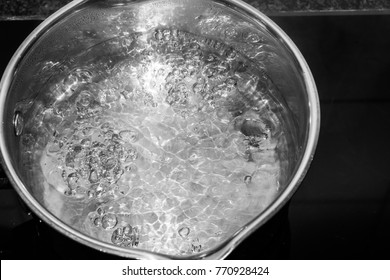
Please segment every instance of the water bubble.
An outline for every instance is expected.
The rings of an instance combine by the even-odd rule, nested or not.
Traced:
[[[117,228],[112,234],[111,238],[111,242],[116,245],[124,247],[137,247],[139,243],[139,231],[137,227],[133,227],[129,225],[126,226],[121,228]]]
[[[24,122],[22,114],[20,111],[16,111],[14,114],[13,120],[14,130],[16,136],[20,136],[22,134],[24,126]]]
[[[169,105],[173,105],[179,100],[175,98],[175,95],[171,95],[173,94],[169,95],[166,97],[166,101]]]
[[[248,175],[244,177],[244,182],[247,184],[251,183],[252,177]]]
[[[124,170],[120,167],[122,166],[118,165],[113,169],[112,173],[113,171],[113,179],[115,182],[119,180],[123,174],[124,172]]]
[[[140,234],[138,227],[135,227],[127,226],[123,228],[124,235],[124,239],[123,246],[130,247],[137,247],[139,243],[139,232]]]
[[[65,164],[67,167],[71,167],[73,168],[75,164],[74,162],[75,158],[75,153],[72,151],[71,151],[67,153],[65,159]]]
[[[72,148],[75,155],[79,154],[83,149],[82,146],[78,145],[76,145]],[[74,139],[78,140],[78,136],[74,135],[75,136]]]
[[[201,158],[195,153],[191,154],[188,159],[188,160],[190,163],[191,164],[197,164],[199,162],[199,158]]]
[[[113,135],[114,135],[114,131],[113,130],[109,130],[105,132],[104,133],[104,138],[108,140],[111,140]],[[107,149],[110,151],[113,151],[114,149],[114,145],[112,144],[108,146],[107,145]]]
[[[208,62],[213,62],[217,60],[218,58],[218,56],[214,54],[210,53],[211,54],[208,54],[205,60]]]
[[[237,51],[235,49],[231,48],[230,48],[228,49],[227,49],[225,53],[226,57],[228,60],[232,60],[236,58],[237,56]]]
[[[73,194],[72,190],[68,189],[64,191],[64,195],[68,196],[72,196]]]
[[[263,143],[266,138],[266,135],[261,135],[263,136],[249,136],[245,137],[244,142],[244,144],[252,148],[260,148],[262,143]]]
[[[117,219],[114,213],[108,213],[104,215],[101,220],[102,226],[105,229],[111,229],[115,227],[117,223]]]
[[[127,155],[126,162],[128,162],[136,160],[138,158],[138,154],[136,150],[134,148],[131,148],[127,149]]]
[[[125,168],[126,171],[130,173],[137,173],[138,169],[137,165],[133,164],[129,164],[131,165],[127,165]]]
[[[111,172],[107,171],[103,171],[102,174],[102,178],[104,178],[107,182],[111,183],[110,184],[115,182],[116,180],[114,178],[113,174]],[[104,188],[102,186],[102,192],[104,192]]]
[[[95,191],[93,190],[88,190],[87,193],[87,197],[90,198],[90,199],[95,197]]]
[[[264,126],[261,121],[247,119],[243,121],[240,129],[242,133],[246,136],[252,136],[262,138],[266,137],[265,129]]]
[[[123,235],[125,235],[129,236],[132,232],[132,227],[129,225],[125,225],[127,226],[123,227]]]
[[[250,43],[256,43],[260,42],[261,38],[258,34],[253,33],[249,33],[246,37],[246,40]]]
[[[69,189],[73,190],[74,189],[77,187],[77,183],[79,179],[78,174],[74,172],[70,174],[69,173],[67,180]]]
[[[105,210],[101,207],[99,207],[96,209],[96,213],[101,216],[102,215],[106,214],[105,213]]]
[[[86,159],[88,167],[92,169],[90,173],[91,173],[92,177],[91,179],[94,181],[98,179],[98,172],[93,169],[100,167],[99,166],[99,158],[96,156],[90,156],[90,157]],[[92,171],[94,171],[94,173],[92,176]]]
[[[72,74],[73,75],[77,78],[78,82],[83,83],[90,83],[92,81],[93,75],[89,70],[85,69],[78,68],[74,70]]]
[[[209,78],[213,77],[217,72],[217,70],[215,68],[209,67],[210,68],[206,68],[204,72],[204,75]]]
[[[214,45],[214,49],[217,50],[221,49],[223,46],[223,44],[221,42],[217,41],[215,41]]]
[[[118,161],[114,158],[109,158],[103,162],[103,168],[107,170],[111,170],[112,169],[116,166],[117,162]]]
[[[232,27],[228,28],[227,28],[224,33],[225,33],[225,37],[230,40],[234,38],[236,36],[237,36],[238,33],[236,29]]]
[[[165,41],[169,41],[171,37],[171,31],[168,29],[166,29],[162,31],[163,38]]]
[[[164,68],[160,68],[157,72],[157,75],[162,76],[164,76],[165,72],[165,69]]]
[[[116,142],[120,139],[118,134],[117,133],[113,133],[115,134],[112,134],[111,140],[115,142]]]
[[[237,81],[233,78],[227,78],[225,82],[228,87],[235,87],[237,85]]]
[[[79,104],[84,107],[88,107],[90,105],[91,101],[91,96],[89,92],[87,91],[81,91],[77,99],[78,104]]]
[[[134,130],[124,130],[119,133],[119,137],[124,141],[131,143],[133,143],[137,141],[139,137],[138,133]]]
[[[82,130],[82,134],[85,136],[89,136],[92,135],[93,131],[94,133],[94,128],[89,126],[88,127],[84,127]]]
[[[89,176],[90,172],[90,170],[86,163],[85,159],[83,159],[80,163],[78,171],[78,173],[80,176],[82,178],[87,180]]]
[[[191,44],[190,42],[189,49],[194,50],[199,50],[200,49],[200,45],[198,43],[194,42],[192,42]]]
[[[183,238],[185,238],[189,235],[190,231],[191,230],[187,227],[182,227],[184,228],[180,228],[178,231],[179,235]]]
[[[111,242],[115,245],[121,245],[123,242],[123,229],[121,228],[117,228],[113,233],[111,237]]]
[[[169,91],[173,88],[173,84],[169,82],[167,82],[164,87],[165,89],[165,90]]]
[[[204,85],[200,83],[196,83],[193,85],[193,89],[194,93],[202,93],[200,92],[204,89]]]
[[[91,144],[91,139],[89,138],[86,138],[82,139],[80,143],[81,145],[81,146],[85,147],[89,147]]]
[[[163,34],[161,30],[159,29],[157,29],[154,34],[155,39],[158,40],[162,40],[163,38]]]
[[[97,170],[92,170],[89,177],[89,181],[92,183],[94,183],[98,182],[99,179],[98,172]]]
[[[182,68],[182,75],[184,78],[188,76],[189,74],[188,70],[184,68],[183,70]]]
[[[201,250],[202,246],[200,242],[199,243],[199,239],[194,239],[191,244],[191,248],[192,252],[197,253],[199,253]]]
[[[180,93],[186,93],[187,91],[187,85],[184,83],[179,83],[176,88]]]
[[[103,123],[101,126],[101,130],[102,128],[103,132],[105,132],[109,130],[112,130],[113,129],[112,125],[108,122]]]
[[[93,222],[93,223],[96,227],[100,227],[102,225],[102,221],[101,217],[96,217]]]

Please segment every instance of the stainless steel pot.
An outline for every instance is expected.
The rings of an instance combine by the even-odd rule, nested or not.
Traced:
[[[51,16],[35,29],[22,44],[11,59],[3,75],[1,82],[0,107],[0,144],[3,166],[15,189],[29,207],[44,221],[63,234],[76,241],[101,251],[125,257],[145,259],[183,258],[132,248],[120,247],[98,240],[81,232],[62,220],[42,203],[43,183],[37,179],[32,180],[26,175],[19,144],[25,123],[38,111],[52,102],[45,92],[52,90],[51,86],[53,82],[61,78],[67,70],[82,65],[116,63],[118,58],[117,49],[105,43],[113,38],[125,38],[129,34],[162,28],[176,28],[204,38],[211,38],[226,50],[226,46],[246,57],[268,77],[273,83],[276,99],[285,105],[289,114],[285,116],[285,120],[293,129],[293,135],[289,140],[290,151],[283,156],[288,165],[285,169],[276,198],[270,205],[238,230],[212,248],[185,258],[215,259],[226,257],[239,243],[273,216],[291,197],[304,177],[313,157],[319,133],[320,115],[318,97],[314,81],[308,66],[298,49],[284,32],[268,18],[257,10],[241,1],[235,0],[207,0],[189,1],[169,0],[135,1],[126,0],[96,1],[75,0]],[[131,44],[127,44],[125,40],[120,40],[118,47],[129,51]],[[203,26],[198,25],[202,20]]]

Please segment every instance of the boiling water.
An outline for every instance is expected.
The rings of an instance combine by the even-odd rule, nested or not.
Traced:
[[[30,118],[21,137],[22,156],[32,179],[45,182],[42,200],[46,207],[61,219],[75,228],[93,237],[118,246],[138,248],[173,255],[189,255],[209,249],[225,240],[263,211],[276,198],[283,173],[280,156],[287,148],[286,142],[289,132],[283,122],[283,116],[287,111],[274,95],[277,91],[264,68],[260,67],[239,51],[219,41],[175,29],[161,29],[118,36],[105,44],[119,46],[122,53],[97,69],[89,66],[71,69],[64,78],[50,86],[50,94],[55,100]]]

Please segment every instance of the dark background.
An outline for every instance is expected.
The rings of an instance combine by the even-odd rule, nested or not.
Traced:
[[[390,128],[390,14],[376,13],[369,15],[317,15],[275,16],[271,17],[294,41],[306,59],[317,84],[321,108],[321,129],[316,153],[309,172],[291,201],[278,214],[241,244],[228,258],[235,259],[390,259],[390,148],[389,144]],[[77,259],[114,258],[78,244],[59,234],[31,215],[21,202],[7,180],[2,170],[0,172],[0,259]],[[35,20],[3,21],[0,24],[3,39],[0,58],[0,74],[4,70],[9,60],[21,42],[41,21]]]
[[[269,14],[278,13],[303,12],[303,13],[315,11],[325,12],[344,11],[380,11],[390,9],[390,1],[386,0],[242,0],[263,12]],[[2,0],[0,3],[0,18],[31,17],[43,19],[68,3],[72,0]]]

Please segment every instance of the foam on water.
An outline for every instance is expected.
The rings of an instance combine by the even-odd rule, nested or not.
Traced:
[[[48,209],[80,231],[104,241],[118,246],[139,248],[172,255],[188,255],[209,249],[226,239],[264,210],[274,199],[278,191],[281,174],[281,168],[277,149],[283,149],[287,131],[276,108],[283,108],[269,94],[276,90],[264,69],[255,64],[239,51],[219,41],[175,29],[161,28],[149,32],[129,34],[113,39],[110,43],[122,45],[125,56],[100,74],[87,67],[71,69],[67,76],[51,87],[51,94],[55,101],[27,122],[31,131],[37,132],[43,128],[54,133],[39,140],[30,133],[23,134],[21,143],[26,160],[31,166],[34,174],[42,174],[45,187],[43,201]],[[259,35],[248,34],[248,40],[259,43]],[[31,143],[35,141],[43,144],[38,152]],[[230,30],[226,36],[234,36],[234,30]]]

